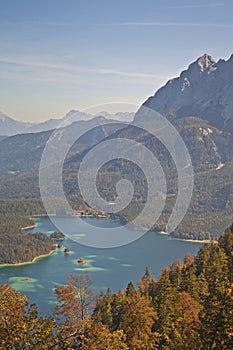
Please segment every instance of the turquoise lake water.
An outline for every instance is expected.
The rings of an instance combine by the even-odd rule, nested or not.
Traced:
[[[54,288],[58,285],[65,284],[67,278],[69,274],[78,274],[87,272],[93,283],[93,289],[97,292],[104,291],[109,287],[115,292],[126,287],[129,281],[133,281],[135,285],[144,272],[147,266],[155,277],[159,276],[163,267],[169,265],[176,259],[182,260],[187,253],[196,254],[201,245],[200,243],[183,241],[172,239],[165,235],[149,232],[136,241],[127,245],[121,247],[104,249],[87,247],[75,242],[68,238],[64,242],[64,247],[68,248],[72,251],[69,255],[64,254],[64,249],[58,250],[51,256],[38,260],[36,263],[22,266],[4,267],[0,268],[0,282],[3,283],[9,282],[15,289],[28,295],[30,302],[36,302],[40,310],[43,314],[47,314],[52,311],[55,299],[54,296]],[[38,231],[49,234],[57,230],[48,217],[39,217],[35,219],[38,227],[27,231],[32,233]],[[118,223],[110,220],[91,218],[82,219],[90,224],[90,230],[95,230],[95,226],[109,228],[116,227]],[[72,230],[72,223],[75,218],[64,218],[66,226],[67,234]],[[87,263],[81,266],[76,262],[80,257],[84,257]],[[82,224],[80,224],[80,235],[84,234]]]

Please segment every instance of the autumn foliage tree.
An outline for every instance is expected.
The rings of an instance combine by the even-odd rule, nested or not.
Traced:
[[[171,349],[178,350],[187,350],[191,349],[194,350],[200,347],[199,335],[198,333],[200,325],[199,314],[201,307],[199,303],[193,298],[192,298],[190,294],[186,292],[180,292],[177,297],[174,307],[175,313],[175,319],[173,325],[173,330],[171,336]]]
[[[159,334],[154,331],[154,325],[157,319],[157,314],[155,310],[152,305],[152,302],[149,296],[142,295],[139,290],[135,294],[128,298],[124,308],[120,325],[120,329],[122,329],[126,335],[126,340],[128,345],[130,349],[135,350],[151,350],[155,349],[158,344]]]
[[[35,304],[29,306],[27,297],[16,291],[8,285],[0,285],[0,349],[5,350],[20,349],[25,350],[44,349],[46,350],[55,345],[57,341],[56,336],[53,331],[55,327],[55,323],[53,318],[38,317],[37,308]]]
[[[79,347],[85,342],[85,335],[90,325],[90,317],[92,308],[93,308],[95,297],[91,289],[91,280],[86,274],[76,276],[70,275],[66,285],[56,287],[55,293],[57,300],[57,304],[55,311],[59,321],[57,328],[57,330],[60,342],[64,348],[75,345]]]
[[[126,336],[123,331],[124,330],[119,330],[113,331],[111,332],[109,328],[101,323],[97,323],[93,321],[90,327],[87,335],[85,339],[85,342],[82,347],[82,350],[130,350],[125,341],[126,341]]]

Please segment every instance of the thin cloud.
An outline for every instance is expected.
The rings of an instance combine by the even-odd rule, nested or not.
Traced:
[[[139,26],[169,27],[205,27],[209,28],[213,27],[218,28],[233,28],[233,23],[214,23],[192,22],[165,22],[155,21],[153,22],[133,22],[99,23],[86,23],[87,26],[93,27],[97,27],[106,26],[106,27],[123,26],[127,27],[128,26]],[[18,24],[28,26],[29,29],[32,26],[38,27],[40,26],[44,28],[44,26],[60,26],[75,27],[81,24],[77,23],[72,23],[40,22],[34,22],[30,21],[18,22],[4,21],[0,22],[10,25]],[[221,7],[226,5],[221,3],[215,4],[204,4],[182,5],[177,5],[166,7],[166,9],[187,9],[202,8]]]
[[[151,74],[147,73],[143,73],[129,72],[117,70],[111,69],[98,68],[96,69],[87,69],[88,71],[93,72],[99,74],[117,75],[125,76],[129,77],[142,78],[158,78],[158,75]]]
[[[203,27],[210,28],[208,27],[225,28],[233,28],[233,24],[204,23],[188,22],[124,22],[120,23],[115,23],[111,25],[116,26],[141,26],[150,27],[148,26],[155,27]]]
[[[45,62],[30,61],[19,58],[20,59],[10,58],[0,58],[0,63],[7,64],[19,65],[23,66],[36,67],[52,69],[59,69],[67,67],[66,65],[62,64],[57,64]]]
[[[42,75],[45,74],[45,80],[51,80],[52,75],[52,80],[56,79],[56,75],[60,79],[62,76],[62,80],[66,81],[66,77],[70,80],[72,75],[76,75],[83,76],[84,74],[88,75],[92,74],[105,75],[112,75],[132,78],[145,79],[150,79],[154,80],[166,78],[160,75],[142,72],[138,72],[124,71],[112,68],[92,67],[86,67],[74,65],[70,65],[62,63],[53,63],[42,61],[24,59],[22,57],[16,58],[7,57],[3,58],[0,58],[0,64],[8,65],[13,66],[15,71],[20,67],[24,67],[24,71],[20,73],[26,75],[25,68],[34,73],[38,80],[43,80]],[[41,74],[39,79],[36,73]],[[49,78],[48,74],[49,72]]]
[[[184,9],[188,8],[186,9],[193,8],[207,8],[222,7],[226,5],[223,3],[205,3],[207,4],[203,3],[204,4],[199,3],[201,4],[195,4],[183,5],[179,5],[169,6],[165,8],[174,9]]]
[[[0,24],[3,25],[10,26],[14,25],[18,26],[19,25],[27,27],[25,28],[34,26],[36,27],[45,26],[51,27],[56,26],[67,27],[71,27],[75,25],[79,25],[79,23],[77,21],[74,25],[74,23],[64,22],[53,22],[43,21],[39,21],[21,20],[19,19],[14,21],[8,20],[2,20]]]

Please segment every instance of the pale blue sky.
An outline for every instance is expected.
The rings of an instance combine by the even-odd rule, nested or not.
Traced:
[[[96,104],[116,102],[126,102],[139,105],[169,79],[177,75],[198,57],[204,53],[209,53],[216,59],[222,58],[227,59],[233,51],[232,45],[233,39],[233,4],[232,0],[116,0],[0,0],[0,110],[18,120],[33,121],[45,120],[51,117],[61,117],[71,109],[84,109]]]

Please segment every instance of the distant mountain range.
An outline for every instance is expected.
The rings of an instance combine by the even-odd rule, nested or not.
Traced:
[[[133,120],[135,113],[129,112],[120,112],[113,114],[111,114],[105,111],[96,114],[92,114],[75,110],[70,110],[64,117],[60,119],[50,119],[43,122],[37,123],[29,123],[16,120],[7,115],[0,111],[0,136],[10,136],[18,134],[33,133],[41,132],[51,130],[57,128],[62,125],[62,126],[69,125],[76,121],[84,121],[92,119],[96,117],[103,117],[107,119],[113,119],[111,120],[130,122]]]
[[[48,140],[53,133],[54,129],[53,130],[41,131],[43,132],[26,133],[0,138],[0,166],[1,170],[0,179],[22,175],[28,172],[38,171],[38,168],[44,148]],[[100,142],[120,128],[123,127],[114,120],[103,117],[95,117],[88,120],[73,121],[69,119],[69,123],[63,125],[55,135],[56,146],[53,150],[53,159],[50,161],[56,161],[56,154],[59,154],[59,149],[61,138],[64,145],[68,145],[68,149],[72,146],[71,139],[75,138],[77,134],[80,130],[83,130],[83,136],[74,144],[69,153],[69,156],[82,152],[87,149]],[[91,130],[86,136],[85,131],[91,128]],[[125,126],[125,122],[121,125]],[[107,124],[106,126],[102,124]]]
[[[28,123],[17,121],[0,111],[0,135],[3,136],[8,136],[13,135],[24,132],[24,131],[32,125],[31,123]]]
[[[194,169],[195,177],[195,183],[193,196],[189,211],[173,235],[182,238],[204,239],[211,237],[216,239],[220,232],[232,222],[233,212],[233,68],[233,55],[228,61],[221,60],[217,62],[210,56],[206,54],[199,58],[176,78],[169,81],[142,105],[159,112],[171,121],[182,137],[189,151]],[[81,203],[77,188],[77,170],[82,158],[90,148],[108,138],[130,138],[147,146],[159,160],[166,176],[168,187],[168,196],[164,211],[156,224],[155,229],[164,230],[177,195],[177,175],[174,164],[165,147],[157,140],[149,134],[130,125],[118,125],[112,120],[130,119],[134,115],[120,113],[113,116],[102,112],[99,118],[76,111],[71,111],[63,119],[62,135],[64,129],[74,133],[76,127],[82,130],[90,126],[94,129],[85,135],[73,145],[64,165],[64,188],[72,203]],[[58,126],[58,119],[35,125],[27,125],[24,132],[36,132],[13,136],[0,140],[0,196],[8,198],[28,198],[39,197],[38,170],[41,156],[46,143],[52,132],[45,129]],[[120,176],[124,176],[130,180],[137,186],[134,201],[125,211],[120,213],[123,222],[130,220],[141,207],[145,201],[145,191],[141,190],[145,182],[142,175],[131,165],[118,160],[107,165],[101,174],[100,179],[99,190],[106,198],[111,200],[111,193],[115,191],[115,182],[119,180]],[[134,122],[144,119],[148,123],[148,116],[141,113],[141,107],[135,115]],[[103,128],[101,119],[106,117],[111,119],[105,119],[108,126]],[[69,137],[65,137],[65,142],[69,143]],[[18,127],[18,133],[23,131]],[[5,115],[4,120],[9,121]],[[60,151],[58,147],[55,153]]]

